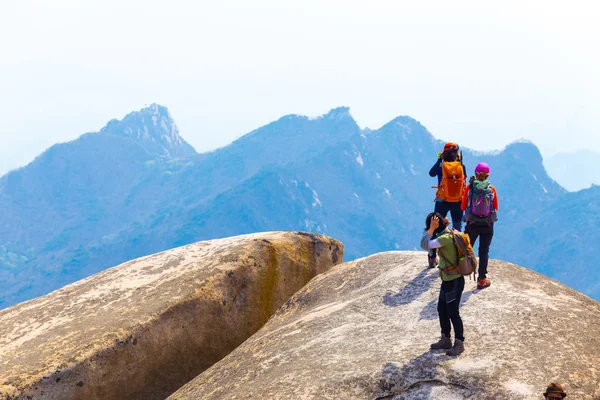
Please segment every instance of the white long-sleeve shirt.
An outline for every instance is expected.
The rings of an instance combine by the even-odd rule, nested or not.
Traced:
[[[428,230],[424,230],[423,235],[421,239],[421,247],[422,249],[427,251],[433,249],[441,248],[442,247],[438,240],[436,239],[432,239],[432,236],[428,234]]]

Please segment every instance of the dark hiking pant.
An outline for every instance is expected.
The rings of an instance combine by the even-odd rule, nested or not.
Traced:
[[[441,331],[445,336],[450,337],[451,330],[451,326],[454,327],[455,338],[464,341],[463,323],[459,311],[460,302],[465,283],[465,279],[462,277],[449,281],[442,281],[437,307],[440,323]]]
[[[446,218],[450,211],[452,223],[454,228],[461,231],[462,223],[463,212],[461,209],[461,202],[454,202],[436,201],[435,204],[434,211],[439,213]],[[433,258],[436,257],[437,253],[435,249],[429,251],[429,257]]]
[[[466,225],[465,231],[469,236],[471,244],[474,248],[475,242],[479,237],[479,247],[478,251],[479,263],[478,274],[479,279],[486,278],[489,256],[489,250],[492,240],[494,232],[493,222],[490,226],[486,223],[474,223]]]

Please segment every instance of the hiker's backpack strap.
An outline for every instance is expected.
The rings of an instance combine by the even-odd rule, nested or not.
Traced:
[[[440,248],[438,248],[438,253],[440,257],[444,260],[447,265],[452,265],[452,264],[444,255]]]

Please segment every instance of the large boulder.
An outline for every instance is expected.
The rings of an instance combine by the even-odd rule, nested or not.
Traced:
[[[317,274],[324,272],[343,259],[343,247],[340,242],[322,235],[299,233],[263,233],[197,243],[125,263],[41,297],[0,311],[0,399],[163,399],[234,349],[259,329],[280,306]]]
[[[476,293],[474,281],[467,280],[461,310],[465,325],[466,351],[458,358],[447,357],[443,351],[429,351],[429,344],[440,337],[436,306],[440,283],[436,271],[424,268],[426,255],[420,252],[394,252],[380,254],[340,265],[317,277],[285,303],[263,328],[233,352],[172,395],[170,400],[223,399],[493,399],[541,399],[545,387],[552,381],[561,382],[573,399],[591,399],[600,394],[600,304],[593,300],[553,280],[521,267],[493,260],[489,267],[492,286]]]

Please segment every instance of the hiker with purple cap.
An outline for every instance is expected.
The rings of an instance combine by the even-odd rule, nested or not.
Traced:
[[[463,218],[466,223],[465,232],[469,235],[471,244],[474,246],[476,240],[479,238],[479,247],[478,251],[479,261],[477,288],[480,289],[486,288],[491,285],[490,281],[487,277],[487,269],[489,258],[489,250],[494,232],[494,224],[497,220],[498,200],[496,189],[492,186],[488,180],[491,170],[488,164],[482,162],[477,165],[475,169],[475,176],[470,178],[470,184],[467,186],[462,199],[461,208],[465,212]]]

